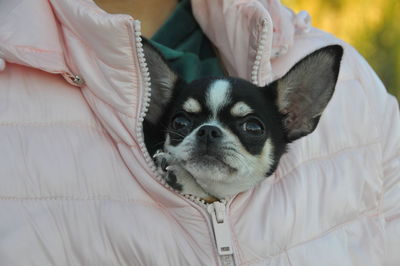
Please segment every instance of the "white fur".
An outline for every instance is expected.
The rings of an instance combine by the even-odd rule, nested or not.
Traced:
[[[238,102],[232,107],[230,111],[232,116],[239,117],[243,117],[254,112],[252,108],[247,105],[247,104],[241,101],[239,102]]]
[[[190,133],[179,145],[171,147],[168,136],[165,145],[165,150],[171,154],[188,173],[195,179],[196,183],[200,185],[203,190],[218,198],[225,198],[246,190],[252,187],[261,181],[265,179],[265,175],[269,170],[273,163],[273,146],[270,138],[266,141],[260,155],[254,155],[249,153],[241,144],[237,136],[228,129],[223,127],[217,120],[213,119],[201,125]],[[199,128],[205,125],[211,125],[219,127],[223,133],[221,148],[224,154],[221,165],[204,164],[195,160],[191,160],[196,143],[196,134]],[[191,194],[195,195],[197,191],[193,191]]]
[[[182,189],[181,193],[186,194],[194,195],[201,198],[205,199],[211,196],[205,192],[200,185],[196,183],[196,181],[188,171],[178,163],[172,163],[167,167],[167,171],[170,171],[174,173],[177,179],[177,183],[181,185],[182,185]]]
[[[204,198],[204,191],[218,198],[226,198],[248,189],[265,179],[265,175],[269,170],[273,163],[273,146],[269,138],[265,143],[260,155],[254,155],[248,152],[242,144],[237,136],[227,128],[223,127],[218,120],[218,112],[229,103],[231,95],[231,84],[226,80],[220,80],[213,82],[210,86],[206,95],[206,104],[210,108],[212,115],[210,120],[200,125],[188,135],[176,146],[171,146],[169,135],[167,137],[164,148],[176,161],[175,163],[182,167],[189,175],[183,174],[180,169],[181,176],[177,180],[187,188],[183,188],[183,192]],[[203,125],[210,125],[218,127],[222,132],[223,137],[219,145],[221,152],[221,158],[203,157],[198,158],[194,152],[197,144],[197,132]],[[238,102],[231,111],[238,116],[244,116],[254,111],[249,106],[242,102]],[[193,110],[194,105],[192,100],[186,104],[187,110]],[[191,176],[195,182],[182,180]],[[196,189],[192,186],[198,184],[202,189]]]
[[[191,113],[200,113],[202,109],[200,103],[196,100],[192,98],[188,98],[183,105],[183,108],[186,112]]]
[[[210,86],[207,93],[206,102],[211,111],[214,118],[216,118],[218,111],[222,108],[229,103],[231,90],[231,86],[229,82],[226,80],[221,79],[213,82]]]

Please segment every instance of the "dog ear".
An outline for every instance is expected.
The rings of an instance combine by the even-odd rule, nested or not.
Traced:
[[[332,45],[320,49],[307,56],[299,62],[282,78],[275,82],[276,102],[279,111],[284,115],[283,122],[286,132],[287,141],[290,142],[307,135],[314,131],[317,125],[321,115],[327,105],[333,94],[339,72],[340,64],[343,53],[343,48],[338,45]]]
[[[147,121],[155,125],[161,117],[165,111],[166,107],[170,101],[173,94],[173,90],[178,79],[178,76],[174,72],[168,65],[166,61],[160,53],[156,49],[147,39],[143,38],[143,49],[151,80],[151,99],[149,108],[145,118]]]

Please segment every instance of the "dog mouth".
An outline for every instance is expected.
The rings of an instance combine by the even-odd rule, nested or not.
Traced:
[[[219,154],[211,151],[203,151],[201,152],[196,152],[187,162],[188,164],[197,165],[198,167],[210,169],[211,168],[217,168],[221,170],[224,169],[230,174],[234,174],[237,170],[236,168],[230,165],[224,161],[222,155]]]

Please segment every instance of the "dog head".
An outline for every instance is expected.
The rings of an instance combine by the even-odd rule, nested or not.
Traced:
[[[264,87],[258,87],[245,80],[231,77],[216,77],[204,78],[187,83],[180,79],[168,66],[151,45],[145,43],[144,47],[147,61],[149,65],[153,95],[145,122],[145,134],[147,147],[152,154],[158,143],[163,143],[163,149],[170,154],[174,161],[183,167],[207,193],[218,198],[228,197],[252,187],[273,173],[288,143],[314,132],[322,113],[333,94],[338,75],[343,50],[339,45],[330,46],[317,50],[300,61],[283,77]]]

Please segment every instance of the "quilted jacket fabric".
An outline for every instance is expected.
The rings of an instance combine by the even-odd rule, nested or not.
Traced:
[[[0,265],[253,265],[343,265],[380,265],[391,266],[400,265],[400,124],[398,102],[386,90],[369,66],[353,48],[332,36],[311,27],[306,13],[295,14],[281,5],[277,0],[192,0],[194,14],[204,31],[216,47],[229,73],[262,85],[282,76],[302,57],[322,46],[339,43],[346,48],[335,93],[314,133],[293,143],[281,162],[275,174],[253,189],[235,196],[224,204],[224,234],[229,234],[233,255],[219,255],[209,207],[175,193],[164,185],[154,173],[154,166],[143,144],[142,122],[148,107],[150,81],[140,42],[140,23],[129,16],[107,14],[89,0],[14,0],[0,1]]]

